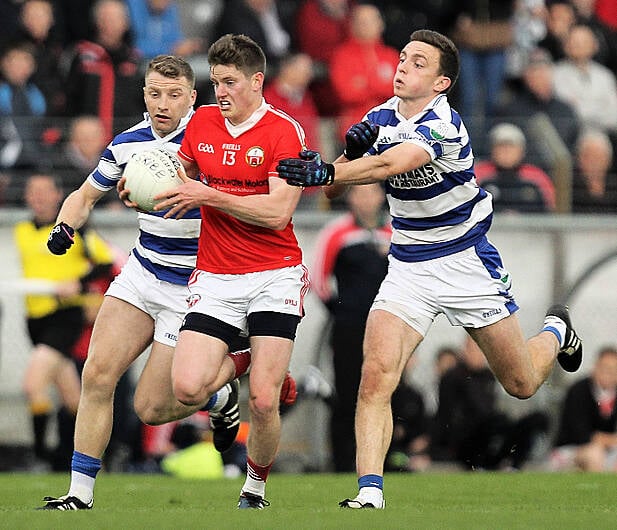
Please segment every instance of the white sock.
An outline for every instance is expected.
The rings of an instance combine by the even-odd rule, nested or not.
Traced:
[[[90,502],[93,498],[93,493],[95,482],[95,478],[89,476],[72,470],[71,475],[71,484],[67,495],[76,497],[86,504]]]
[[[543,331],[549,331],[554,333],[558,338],[561,347],[565,346],[564,345],[567,327],[564,321],[558,317],[553,315],[548,315],[545,319],[543,326]]]
[[[265,490],[266,484],[264,481],[255,479],[247,475],[245,482],[242,488],[242,492],[247,492],[265,498]]]

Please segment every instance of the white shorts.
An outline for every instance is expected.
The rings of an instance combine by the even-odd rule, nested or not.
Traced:
[[[496,248],[486,240],[477,245],[454,254],[436,259],[418,262],[402,262],[390,256],[388,272],[373,303],[371,310],[379,309],[387,311],[399,317],[422,335],[426,335],[436,316],[441,313],[445,314],[451,324],[471,328],[481,328],[507,317],[518,309],[511,293],[511,277],[504,267]]]
[[[199,313],[216,318],[241,330],[241,334],[247,335],[247,318],[249,314],[257,312],[276,312],[302,317],[304,313],[303,304],[309,289],[308,271],[304,265],[297,265],[278,269],[240,274],[216,274],[196,269],[189,280],[189,312]]]
[[[177,341],[180,325],[188,307],[187,300],[189,292],[186,286],[171,283],[159,280],[152,273],[145,269],[131,253],[127,262],[109,287],[105,294],[125,301],[151,316],[155,322],[154,340],[160,343],[175,347]]]

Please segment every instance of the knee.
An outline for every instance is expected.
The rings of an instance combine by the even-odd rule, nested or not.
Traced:
[[[506,392],[513,397],[522,400],[528,399],[534,395],[537,391],[537,387],[531,382],[527,380],[515,378],[501,383]]]
[[[397,372],[382,362],[379,358],[374,357],[372,358],[365,358],[362,368],[362,372],[359,393],[359,399],[375,398],[381,396],[389,400],[399,382],[400,376]]]
[[[205,401],[205,394],[203,385],[197,384],[193,384],[187,381],[177,382],[179,381],[174,381],[172,386],[173,388],[173,393],[176,399],[181,403],[188,406],[194,406],[200,404]]]
[[[143,394],[136,393],[134,399],[134,409],[139,419],[146,425],[159,425],[162,423],[159,419],[162,415],[163,411],[159,409],[153,401]]]
[[[83,369],[81,379],[83,391],[85,393],[95,392],[98,393],[104,393],[112,396],[116,387],[120,376],[106,366],[104,364],[89,358],[86,362]]]
[[[260,392],[252,396],[249,402],[249,410],[253,419],[259,422],[268,421],[273,415],[278,413],[278,403],[275,403],[272,393]]]

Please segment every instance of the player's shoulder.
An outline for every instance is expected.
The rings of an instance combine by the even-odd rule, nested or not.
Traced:
[[[127,143],[139,142],[143,141],[154,140],[154,135],[150,123],[146,118],[118,134],[114,137],[110,145],[111,147]]]

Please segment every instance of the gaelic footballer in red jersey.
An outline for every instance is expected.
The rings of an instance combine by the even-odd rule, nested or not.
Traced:
[[[196,268],[189,282],[192,304],[182,326],[173,362],[172,377],[174,394],[182,403],[194,403],[208,393],[219,372],[229,343],[242,333],[249,336],[252,354],[249,388],[250,432],[248,442],[247,477],[241,491],[238,507],[260,509],[269,504],[265,499],[265,484],[276,454],[280,438],[279,394],[290,360],[297,327],[303,314],[303,301],[308,289],[308,273],[293,229],[292,215],[301,196],[301,189],[288,186],[275,170],[280,160],[296,156],[304,147],[304,131],[294,119],[269,105],[263,98],[265,56],[257,44],[246,36],[228,34],[213,43],[209,50],[210,77],[215,89],[216,105],[201,106],[188,124],[178,155],[186,172],[179,170],[183,185],[156,197],[165,199],[156,208],[160,210],[170,208],[165,217],[179,217],[198,205],[203,213]]]

